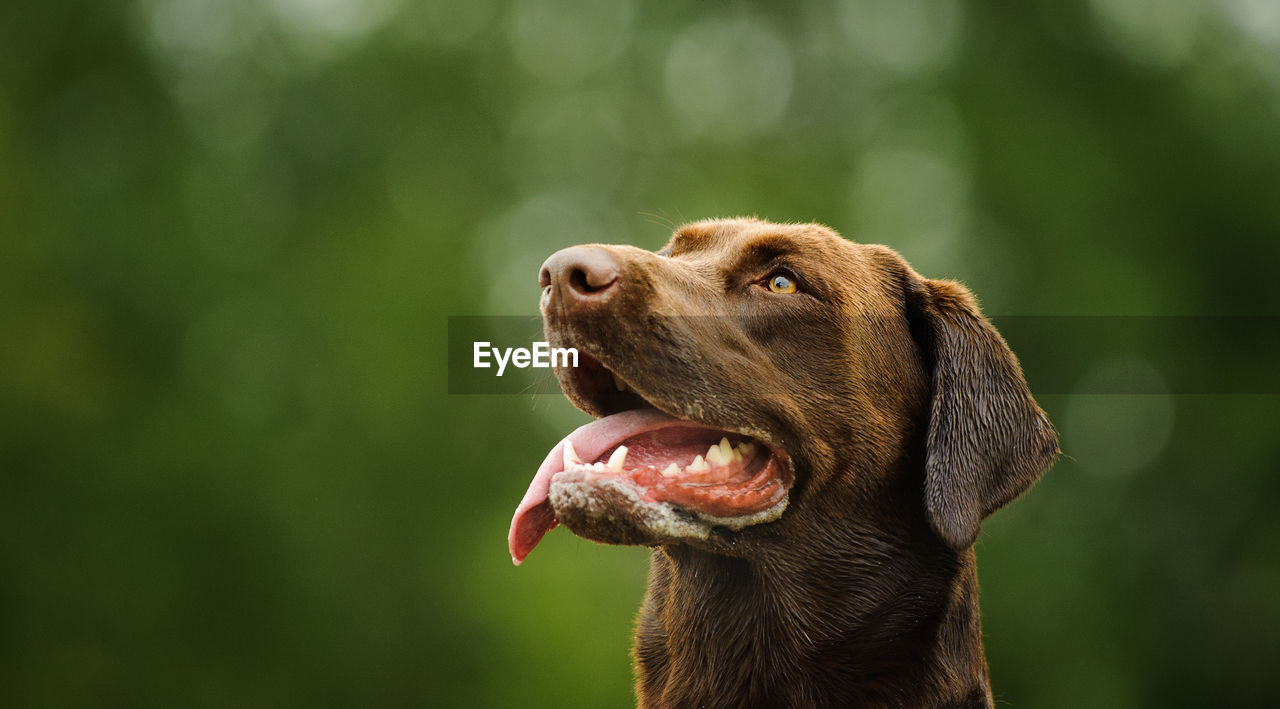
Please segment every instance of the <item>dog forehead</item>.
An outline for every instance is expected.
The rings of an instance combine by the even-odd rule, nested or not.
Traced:
[[[658,253],[664,256],[702,257],[715,259],[738,255],[752,249],[773,251],[781,253],[828,253],[853,250],[857,245],[845,239],[829,228],[815,223],[781,224],[753,218],[729,218],[704,220],[683,225],[676,230],[668,243]]]

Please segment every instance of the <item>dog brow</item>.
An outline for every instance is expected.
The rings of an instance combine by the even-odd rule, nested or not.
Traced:
[[[751,260],[758,262],[764,262],[794,253],[800,249],[793,239],[784,235],[774,233],[755,238],[744,247],[741,252],[743,261]]]

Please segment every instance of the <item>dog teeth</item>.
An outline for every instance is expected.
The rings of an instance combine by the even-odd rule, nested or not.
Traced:
[[[607,467],[614,472],[621,472],[628,450],[626,446],[619,446],[611,455],[608,461]]]
[[[576,466],[580,466],[583,464],[570,440],[566,440],[563,449],[563,459],[565,470]]]
[[[722,457],[721,448],[717,445],[711,445],[707,451],[705,459],[707,463],[714,465],[722,464],[725,462]]]
[[[727,465],[731,463],[742,463],[755,452],[755,445],[746,441],[736,447],[732,446],[726,437],[722,437],[720,442],[709,447],[705,456],[705,462],[700,455],[694,462],[713,465]]]
[[[721,462],[726,464],[734,460],[733,449],[727,438],[723,437],[722,438],[719,444]]]
[[[625,461],[628,454],[628,447],[619,445],[610,456],[607,462],[584,463],[571,442],[566,440],[563,447],[564,470],[582,470],[596,472],[611,472],[615,473],[622,472]]]
[[[755,449],[753,444],[745,442],[736,447],[729,444],[727,437],[723,437],[719,443],[710,445],[705,455],[696,455],[691,463],[683,467],[674,462],[670,463],[659,473],[669,478],[689,473],[701,473],[711,470],[713,466],[727,466],[733,463],[742,464],[746,458],[752,455]],[[619,446],[609,458],[608,469],[614,472],[621,472],[627,452],[626,446]]]
[[[620,391],[627,391],[627,386],[625,382],[615,373],[610,372],[611,374],[617,390]]]

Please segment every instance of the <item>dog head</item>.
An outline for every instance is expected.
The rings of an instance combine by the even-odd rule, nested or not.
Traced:
[[[1028,390],[1016,358],[962,285],[923,278],[887,247],[852,243],[822,225],[778,225],[751,218],[700,222],[683,226],[657,253],[615,244],[579,246],[557,252],[542,266],[542,311],[551,346],[577,348],[580,366],[556,370],[561,386],[574,405],[600,419],[572,433],[549,453],[517,511],[509,540],[517,564],[557,522],[589,540],[624,544],[690,543],[728,554],[748,555],[777,536],[822,521],[831,505],[857,505],[868,515],[881,515],[888,490],[912,489],[934,534],[957,551],[972,545],[982,519],[1029,487],[1057,453],[1056,434]]]

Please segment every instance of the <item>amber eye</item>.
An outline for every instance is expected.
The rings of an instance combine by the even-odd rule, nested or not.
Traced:
[[[796,293],[797,288],[793,279],[783,274],[776,274],[769,278],[768,286],[773,293],[786,294]]]

